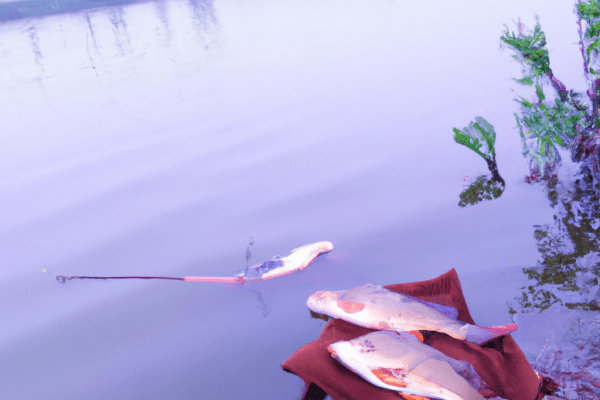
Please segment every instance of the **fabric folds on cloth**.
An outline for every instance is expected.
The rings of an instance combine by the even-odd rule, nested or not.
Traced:
[[[424,343],[457,360],[467,361],[497,396],[510,400],[536,400],[541,381],[512,337],[508,334],[495,339],[482,346],[456,339],[442,333],[421,331],[424,335]],[[283,369],[302,378],[307,385],[314,383],[336,400],[367,400],[371,399],[396,400],[403,397],[396,392],[374,386],[367,382],[332,358],[327,348],[330,344],[343,340],[350,340],[374,331],[370,329],[360,327],[338,319],[332,319],[325,326],[318,339],[302,347],[282,364]],[[458,320],[470,324],[475,324],[469,312],[456,271],[452,269],[439,277],[425,281],[384,286],[391,290],[431,302],[456,308],[458,312]]]

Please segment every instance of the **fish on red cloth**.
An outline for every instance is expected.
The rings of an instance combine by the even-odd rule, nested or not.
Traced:
[[[422,331],[424,343],[455,359],[469,362],[491,390],[481,394],[485,397],[500,397],[510,400],[535,400],[539,398],[540,379],[510,334],[498,337],[482,346],[454,338],[439,332]],[[374,331],[337,319],[332,319],[326,325],[318,339],[302,347],[282,364],[283,369],[296,375],[303,379],[307,386],[314,384],[336,400],[397,400],[404,397],[396,392],[374,386],[343,366],[331,357],[328,346],[341,340],[350,340]],[[388,289],[434,303],[456,308],[458,312],[457,320],[471,324],[475,324],[469,312],[456,271],[452,269],[439,277],[425,281],[384,286]]]

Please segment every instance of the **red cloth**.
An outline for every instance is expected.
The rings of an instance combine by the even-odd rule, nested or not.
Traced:
[[[480,376],[497,395],[509,400],[536,400],[540,382],[535,372],[514,340],[510,335],[504,335],[482,346],[453,338],[445,334],[436,332],[426,332],[424,343],[455,359],[469,361]],[[327,348],[330,344],[342,340],[349,340],[374,331],[337,319],[332,319],[325,326],[318,339],[302,347],[282,364],[282,368],[301,377],[307,384],[314,383],[336,400],[367,400],[371,399],[396,400],[403,397],[396,392],[373,386],[332,358]],[[431,302],[454,307],[458,310],[458,320],[471,324],[475,324],[469,312],[456,271],[452,269],[439,277],[425,281],[385,286],[389,289]]]

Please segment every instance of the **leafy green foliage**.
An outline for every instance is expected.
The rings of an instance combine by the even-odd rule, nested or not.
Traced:
[[[532,85],[540,77],[550,71],[550,63],[548,51],[546,48],[546,40],[545,35],[540,26],[539,21],[537,21],[533,31],[525,33],[521,24],[519,22],[519,30],[518,34],[510,31],[505,24],[506,30],[501,37],[501,41],[517,52],[512,56],[521,63],[524,67],[522,71],[525,76],[516,82],[527,85]]]
[[[590,60],[590,54],[592,51],[597,49],[600,44],[599,40],[597,39],[592,42],[592,44],[587,48],[586,53],[586,60],[589,64]]]
[[[598,4],[596,0],[592,0],[588,3],[584,2],[580,3],[577,7],[580,17],[587,19],[600,18],[600,10]]]
[[[584,39],[592,41],[592,45],[589,46],[586,54],[589,59],[589,52],[598,47],[598,42],[596,38],[600,35],[600,9],[596,0],[593,0],[588,3],[582,1],[577,7],[577,11],[578,17],[585,21],[587,27],[584,35]]]
[[[479,176],[467,187],[463,191],[460,195],[459,207],[465,207],[468,205],[473,205],[484,200],[491,200],[499,197],[503,192],[505,188],[505,182],[499,174],[495,158],[495,147],[496,133],[492,125],[482,117],[477,116],[474,121],[461,130],[453,127],[454,135],[454,140],[458,143],[467,147],[483,158],[486,162],[491,173],[491,177],[483,175]]]
[[[501,37],[501,44],[514,51],[513,57],[522,65],[522,76],[514,81],[535,90],[534,100],[517,96],[520,110],[515,115],[518,130],[523,146],[523,155],[530,158],[530,176],[527,181],[545,181],[549,201],[555,211],[554,223],[538,226],[534,234],[541,258],[537,266],[523,269],[533,284],[522,288],[522,295],[517,299],[522,311],[543,310],[556,303],[572,309],[598,310],[600,270],[600,8],[598,0],[584,0],[578,2],[576,10],[583,70],[589,88],[585,94],[567,90],[564,84],[554,76],[550,63],[545,36],[537,19],[533,31],[527,30],[519,20],[517,33],[506,28]],[[556,172],[561,163],[559,149],[570,150],[572,160],[579,163],[578,179],[574,181],[559,182]],[[546,90],[549,83],[554,93]]]
[[[495,151],[494,147],[496,136],[493,126],[483,118],[479,116],[475,118],[475,122],[472,122],[466,127],[461,130],[453,127],[454,135],[454,140],[458,143],[467,147],[485,159],[489,157],[495,157]]]
[[[523,145],[523,154],[530,157],[534,164],[534,169],[540,173],[542,178],[546,178],[546,172],[552,172],[561,162],[557,147],[570,149],[581,130],[587,127],[586,116],[587,107],[581,103],[581,94],[571,91],[562,90],[562,84],[558,82],[552,73],[544,34],[538,20],[533,31],[527,31],[520,22],[518,34],[507,29],[500,40],[516,52],[512,57],[516,59],[522,64],[524,77],[515,79],[518,83],[529,86],[535,85],[535,92],[538,100],[533,102],[519,96],[516,100],[520,105],[520,115],[515,114],[518,129]],[[544,91],[544,81],[546,77],[550,79],[557,93],[554,99],[550,99]]]
[[[543,103],[535,105],[521,98],[517,100],[521,105],[521,116],[515,114],[517,125],[524,149],[523,154],[530,156],[540,169],[543,176],[547,165],[560,163],[560,158],[557,148],[571,149],[580,128],[589,126],[585,119],[585,110],[581,111],[577,110],[571,102],[563,102],[557,97],[552,106]],[[573,97],[579,94],[572,93]]]

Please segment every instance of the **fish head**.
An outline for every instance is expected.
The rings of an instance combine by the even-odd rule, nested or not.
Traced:
[[[336,307],[336,300],[338,300],[339,296],[343,291],[317,291],[308,298],[307,303],[307,307],[312,311],[316,313],[330,315],[331,317],[331,310]]]
[[[357,302],[347,301],[342,298],[346,291],[318,291],[309,297],[307,304],[308,308],[314,312],[328,315],[336,318],[340,316],[340,314],[352,314],[360,312],[365,308],[365,304]]]
[[[320,242],[307,245],[295,249],[287,256],[282,259],[287,264],[291,264],[295,265],[299,269],[303,269],[307,267],[317,257],[322,254],[330,252],[333,248],[333,243],[326,241],[322,241],[324,242]]]

